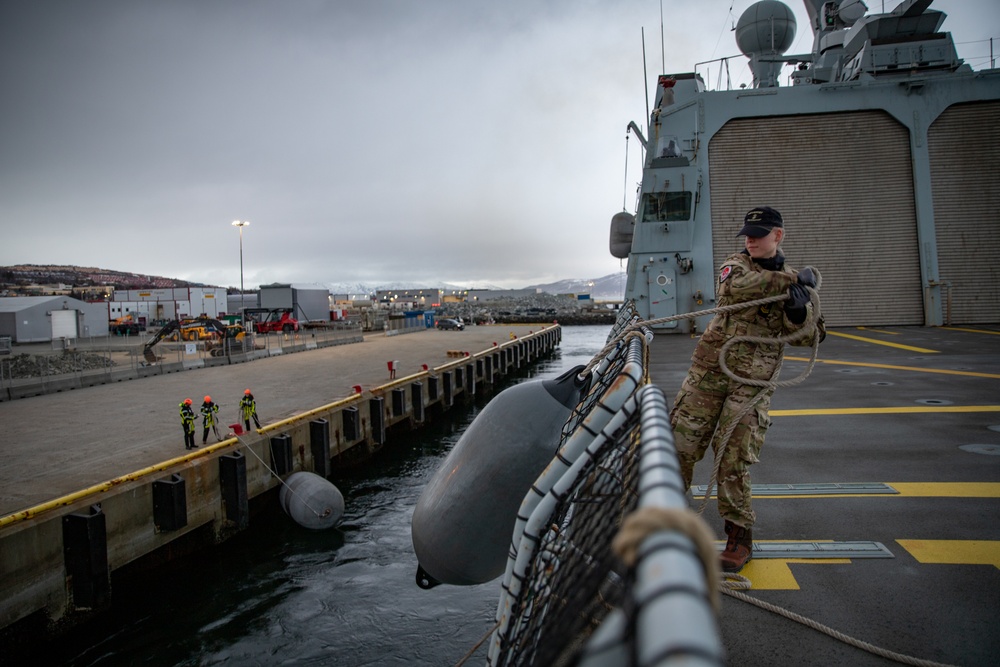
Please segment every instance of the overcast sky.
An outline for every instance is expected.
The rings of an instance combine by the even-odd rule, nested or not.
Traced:
[[[250,220],[243,234],[243,275],[247,288],[272,282],[522,286],[565,278],[595,278],[624,269],[608,252],[608,222],[625,202],[625,127],[631,119],[644,126],[642,29],[645,35],[650,90],[665,59],[666,72],[692,71],[695,63],[738,53],[731,28],[750,0],[663,0],[665,55],[660,50],[660,0],[158,0],[1,0],[0,22],[0,266],[24,263],[94,266],[227,286],[240,284],[240,240],[232,220]],[[989,37],[1000,38],[1000,4],[993,0],[936,0],[963,56],[977,69],[989,67]],[[802,2],[787,0],[799,20],[793,53],[809,52],[812,40]],[[641,168],[638,141],[630,139],[627,207],[632,210]],[[730,64],[735,86],[750,81],[743,57]],[[890,10],[895,2],[868,1],[872,11]]]

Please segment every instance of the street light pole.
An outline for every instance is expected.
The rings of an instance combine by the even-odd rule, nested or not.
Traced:
[[[232,222],[232,225],[239,228],[240,244],[240,276],[241,280],[240,285],[240,300],[241,324],[245,327],[245,310],[244,293],[243,270],[243,246],[242,242],[243,228],[249,225],[249,221],[236,220]]]

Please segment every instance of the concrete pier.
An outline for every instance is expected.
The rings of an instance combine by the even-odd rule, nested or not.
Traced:
[[[394,429],[416,427],[434,414],[481,393],[489,394],[508,374],[521,371],[559,345],[562,330],[556,325],[502,325],[455,331],[422,330],[398,336],[370,335],[361,343],[306,351],[239,364],[205,367],[0,403],[0,421],[4,426],[0,478],[0,629],[39,613],[52,623],[100,609],[111,600],[110,573],[150,554],[189,550],[205,542],[220,541],[249,526],[249,501],[281,485],[281,478],[301,470],[328,476],[334,468],[363,460],[387,444]],[[213,432],[197,451],[185,451],[177,405],[190,396],[196,409],[206,394],[220,405],[220,442]],[[254,392],[262,422],[261,430],[235,436],[239,401],[246,387]],[[203,443],[199,419],[195,442]]]

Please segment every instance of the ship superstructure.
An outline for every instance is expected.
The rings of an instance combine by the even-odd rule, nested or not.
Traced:
[[[766,0],[750,7],[737,22],[736,39],[753,72],[752,88],[710,91],[697,71],[660,75],[645,135],[633,122],[629,126],[647,150],[635,215],[624,210],[611,220],[611,253],[629,261],[626,295],[644,319],[662,318],[712,307],[717,269],[725,257],[743,247],[736,236],[746,211],[761,204],[780,209],[786,223],[785,253],[795,267],[816,266],[823,275],[823,308],[828,325],[932,325],[999,321],[1000,302],[1000,154],[1000,69],[974,70],[959,58],[951,34],[940,30],[946,14],[930,8],[931,0],[907,0],[885,14],[870,14],[858,0],[804,0],[815,38],[811,54],[786,54],[796,30],[794,14],[781,2]],[[708,318],[693,323],[669,322],[655,327],[663,332],[702,329]],[[785,64],[795,68],[784,86],[778,84]]]

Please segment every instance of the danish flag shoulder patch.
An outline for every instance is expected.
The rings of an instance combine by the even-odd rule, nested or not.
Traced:
[[[730,275],[732,271],[732,266],[727,265],[723,267],[720,273],[719,280],[720,283],[724,282]]]

